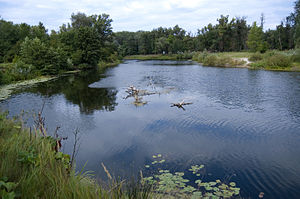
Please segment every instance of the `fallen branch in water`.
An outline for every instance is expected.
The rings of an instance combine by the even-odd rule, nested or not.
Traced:
[[[171,107],[175,107],[175,106],[184,110],[186,109],[182,106],[187,105],[193,104],[189,102],[184,102],[184,100],[182,100],[182,102],[177,103],[173,103],[172,102]]]
[[[142,90],[138,89],[137,88],[133,86],[129,86],[125,92],[129,94],[123,99],[126,99],[130,97],[139,98],[137,97],[143,96],[157,94],[154,92],[150,92],[146,90]]]

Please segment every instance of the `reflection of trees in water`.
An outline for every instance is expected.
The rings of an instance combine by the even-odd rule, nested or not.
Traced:
[[[46,82],[30,89],[25,90],[34,93],[38,93],[44,96],[49,97],[59,94],[63,93],[68,101],[79,106],[81,112],[88,114],[92,114],[94,110],[114,111],[116,104],[117,106],[116,99],[117,90],[108,88],[89,88],[88,85],[100,79],[100,73],[93,71],[79,74],[62,77],[55,81]]]

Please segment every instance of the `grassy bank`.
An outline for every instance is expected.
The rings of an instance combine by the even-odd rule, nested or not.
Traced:
[[[110,67],[116,66],[122,63],[122,61],[120,60],[115,60],[111,62],[103,62],[103,61],[98,63],[98,68],[100,69],[104,69]]]
[[[130,60],[192,60],[202,64],[203,66],[224,67],[232,67],[243,68],[256,69],[278,71],[300,71],[300,50],[290,50],[288,51],[268,51],[263,54],[259,53],[247,52],[225,52],[211,53],[206,51],[200,52],[185,53],[175,54],[169,54],[165,55],[161,54],[147,55],[135,55],[127,56],[123,59]]]
[[[192,53],[182,53],[180,54],[160,54],[142,55],[132,55],[124,57],[125,60],[188,60],[192,58]]]
[[[228,67],[240,67],[252,69],[257,69],[279,71],[300,71],[300,52],[296,50],[292,50],[288,51],[268,51],[263,54],[259,53],[245,52],[228,52],[220,53],[198,52],[193,55],[193,60],[198,62],[205,66]]]
[[[199,53],[195,53],[193,57],[193,61],[200,63],[205,66],[225,67],[247,67],[247,62],[248,61],[243,60],[246,58],[246,60],[247,60],[250,55],[246,52],[239,52],[219,53],[215,53],[201,52],[197,52]]]

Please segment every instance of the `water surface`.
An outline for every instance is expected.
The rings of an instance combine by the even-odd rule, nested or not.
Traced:
[[[32,112],[37,112],[45,101],[44,114],[49,133],[53,132],[57,126],[61,127],[59,133],[69,138],[64,142],[64,151],[71,154],[73,141],[72,132],[78,128],[80,132],[80,149],[76,158],[78,170],[86,163],[85,169],[94,171],[95,176],[105,179],[105,174],[101,166],[102,161],[114,176],[130,177],[138,174],[140,169],[147,175],[144,165],[151,163],[153,154],[161,153],[165,158],[167,163],[165,167],[178,171],[186,171],[193,164],[204,164],[206,168],[203,178],[209,180],[235,181],[241,189],[242,197],[256,198],[261,191],[265,192],[265,198],[300,198],[300,73],[276,72],[231,68],[202,67],[192,62],[154,61],[136,61],[132,60],[103,72],[90,72],[68,76],[20,90],[7,100],[0,102],[0,109],[10,111],[10,115],[17,115],[24,109],[30,117]],[[127,96],[126,89],[130,85],[156,93],[158,94],[143,96],[144,106],[135,106],[133,98],[123,99]],[[185,107],[186,111],[174,107],[170,107],[171,103],[176,103],[183,100],[194,103]],[[33,123],[29,116],[28,125]]]

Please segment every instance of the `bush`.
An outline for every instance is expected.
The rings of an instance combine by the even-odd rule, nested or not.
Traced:
[[[206,51],[202,51],[204,52],[196,53],[194,54],[192,58],[193,61],[196,61],[200,63],[203,63],[205,58],[210,54]]]
[[[268,51],[268,52],[264,54],[263,59],[257,62],[251,64],[252,67],[263,68],[287,68],[292,66],[292,61],[291,56],[286,55],[279,53],[275,51]]]
[[[65,52],[60,48],[56,49],[52,47],[48,48],[47,47],[42,41],[37,38],[33,39],[28,39],[30,38],[26,37],[24,42],[21,45],[20,56],[20,60],[26,64],[30,64],[32,66],[32,70],[36,70],[41,72],[44,75],[52,74],[57,74],[60,70],[64,70],[68,69],[67,56]]]
[[[215,55],[208,55],[208,56],[204,58],[203,63],[203,65],[212,66],[217,66],[218,64],[218,57]]]
[[[176,59],[181,60],[185,60],[192,59],[194,54],[195,53],[189,52],[185,52],[183,53],[179,53],[176,55]]]
[[[26,64],[22,61],[19,60],[9,66],[1,70],[1,76],[0,74],[1,81],[0,79],[0,84],[7,84],[16,81],[25,80],[34,78],[39,75],[38,71],[34,70],[34,66],[29,64]]]
[[[272,56],[266,58],[266,60],[265,60],[268,67],[285,67],[283,68],[291,67],[292,63],[292,61],[290,57],[282,54],[276,54]]]
[[[263,59],[263,55],[260,53],[255,53],[251,55],[249,59],[249,61],[254,61],[252,62],[256,61],[259,61]]]
[[[298,47],[298,50],[297,48],[291,58],[292,60],[292,61],[296,62],[300,62],[300,50]]]
[[[0,68],[0,85],[3,84],[3,72]]]

